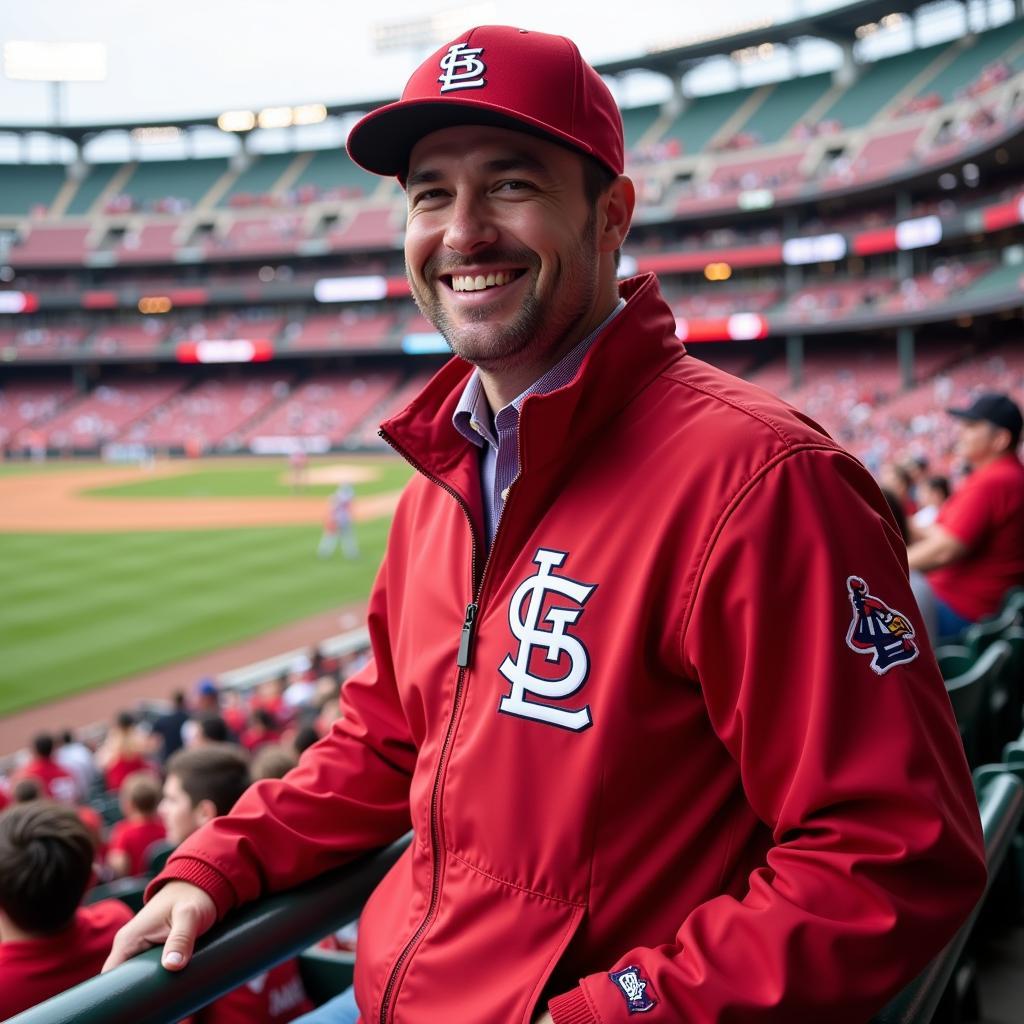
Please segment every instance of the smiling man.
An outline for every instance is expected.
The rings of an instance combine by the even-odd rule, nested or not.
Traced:
[[[285,779],[257,783],[232,810],[188,838],[153,885],[148,906],[119,934],[109,965],[161,941],[168,968],[186,965],[197,935],[240,903],[294,884],[415,829],[415,840],[369,901],[360,920],[354,1011],[373,1024],[620,1024],[641,1013],[651,1022],[783,1024],[807,1020],[862,1024],[947,941],[983,891],[984,859],[976,805],[956,726],[909,588],[901,541],[882,496],[865,470],[812,423],[776,399],[687,355],[653,275],[617,283],[616,260],[634,210],[619,113],[607,88],[569,39],[504,27],[480,27],[442,48],[414,73],[400,101],[372,112],[353,128],[348,150],[363,167],[401,180],[408,196],[407,269],[415,298],[456,354],[413,402],[383,426],[383,437],[419,471],[401,499],[369,608],[373,660],[343,687],[344,716]]]

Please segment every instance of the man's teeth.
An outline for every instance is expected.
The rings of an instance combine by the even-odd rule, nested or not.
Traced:
[[[512,281],[516,275],[512,272],[498,272],[485,275],[452,275],[452,286],[454,291],[477,291],[496,286],[504,285]]]

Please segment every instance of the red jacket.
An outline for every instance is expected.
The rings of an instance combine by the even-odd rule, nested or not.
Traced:
[[[522,464],[488,557],[480,543],[482,515],[476,450],[453,430],[451,416],[470,367],[453,359],[402,414],[385,424],[386,437],[421,470],[402,496],[368,613],[374,660],[343,687],[344,716],[284,780],[264,781],[179,848],[163,876],[193,880],[211,893],[221,911],[324,870],[413,826],[417,839],[371,897],[360,921],[355,987],[364,1022],[530,1024],[548,999],[556,1024],[625,1022],[640,1011],[652,1022],[855,1022],[861,1024],[944,944],[983,891],[984,867],[977,808],[949,703],[909,589],[902,546],[881,494],[860,464],[778,399],[686,355],[652,277],[625,284],[628,305],[595,342],[573,384],[524,402],[520,433]]]

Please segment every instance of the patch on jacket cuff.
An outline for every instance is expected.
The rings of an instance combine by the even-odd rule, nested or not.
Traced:
[[[621,970],[609,974],[610,979],[619,989],[626,1001],[629,1014],[646,1012],[654,1008],[658,1004],[650,988],[650,982],[642,976],[639,968],[635,966],[627,966]]]

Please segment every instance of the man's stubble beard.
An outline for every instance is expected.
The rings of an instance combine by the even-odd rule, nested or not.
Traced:
[[[442,335],[452,352],[471,363],[498,371],[516,365],[524,352],[548,351],[559,348],[563,340],[591,311],[597,291],[596,212],[592,211],[580,234],[567,271],[565,263],[559,263],[547,305],[552,307],[561,289],[580,287],[579,300],[573,309],[563,312],[556,318],[553,309],[546,309],[536,290],[540,263],[531,249],[504,250],[474,261],[473,266],[527,266],[526,275],[533,277],[533,283],[512,321],[500,328],[485,326],[489,315],[486,309],[466,310],[462,319],[481,323],[481,328],[452,324],[438,293],[445,286],[437,281],[441,274],[457,273],[464,264],[452,262],[440,267],[432,260],[425,265],[424,278],[437,283],[420,287],[407,272],[412,294],[420,311]]]

